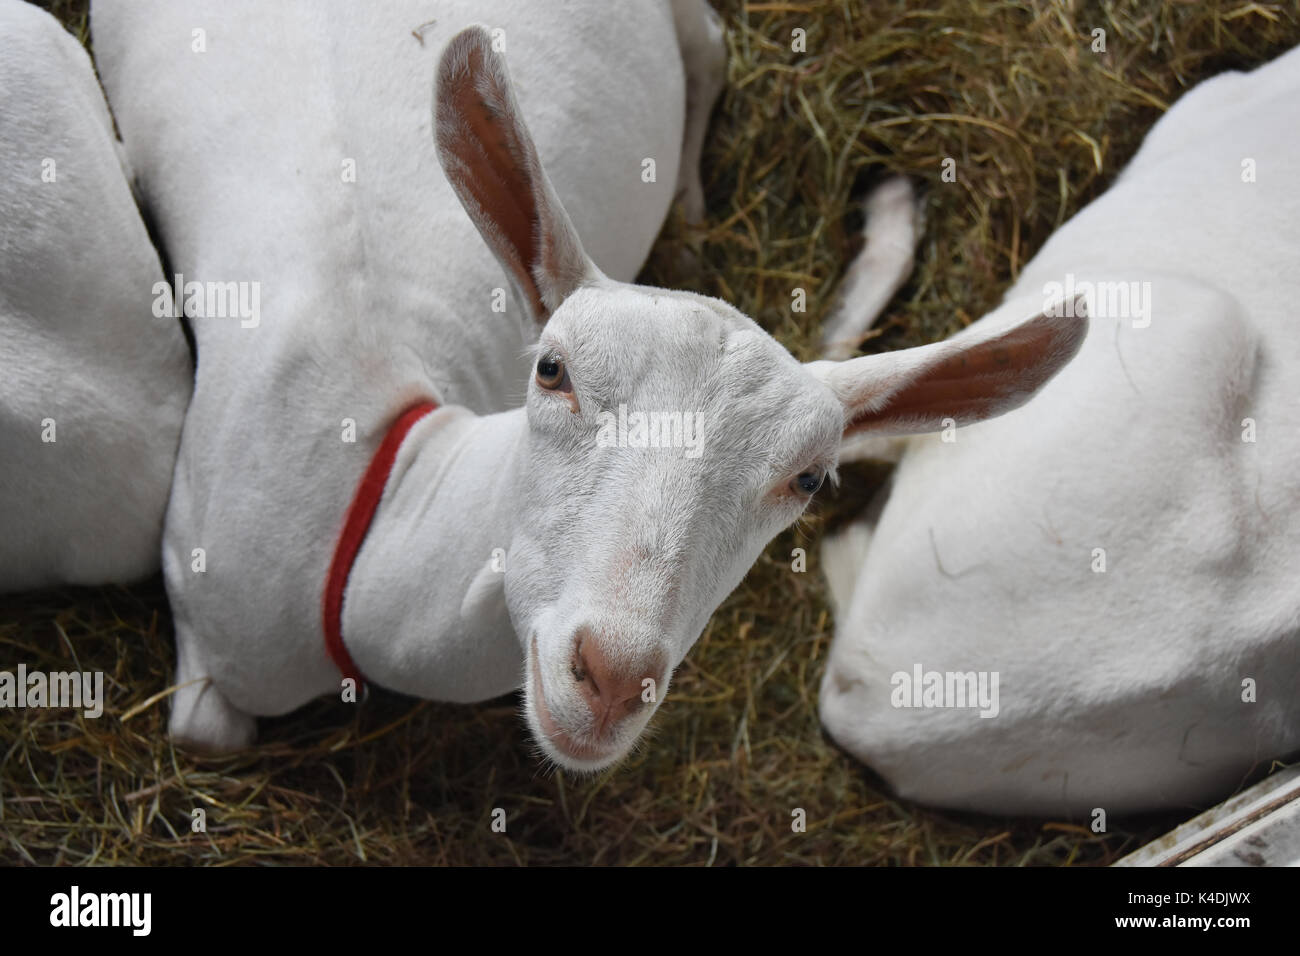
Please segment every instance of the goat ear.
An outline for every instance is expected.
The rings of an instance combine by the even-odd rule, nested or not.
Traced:
[[[960,426],[999,416],[1024,404],[1076,354],[1086,335],[1088,325],[1082,297],[1074,302],[1073,317],[1055,314],[1072,311],[1060,306],[1010,328],[963,332],[941,343],[840,362],[813,362],[807,367],[830,387],[843,404],[845,412],[844,437],[865,433],[904,435],[942,430],[944,419],[952,419]]]
[[[437,75],[434,108],[437,150],[442,167],[460,201],[538,323],[544,323],[565,298],[580,285],[600,274],[582,247],[577,234],[544,171],[513,94],[504,58],[493,50],[487,29],[475,24],[458,33],[443,51]]]

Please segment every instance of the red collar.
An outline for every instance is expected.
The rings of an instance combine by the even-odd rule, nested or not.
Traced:
[[[342,633],[342,609],[344,593],[356,557],[367,534],[383,493],[399,449],[408,432],[418,421],[438,407],[432,401],[423,401],[405,410],[390,428],[360,482],[352,500],[343,529],[335,548],[326,583],[323,601],[324,640],[327,652],[344,677],[353,679],[357,690],[364,688],[364,678],[344,645]]]

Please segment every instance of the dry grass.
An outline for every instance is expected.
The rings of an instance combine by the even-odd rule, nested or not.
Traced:
[[[825,523],[860,504],[880,474],[867,470],[820,514],[780,537],[717,613],[680,672],[647,746],[625,764],[591,782],[542,772],[510,698],[474,707],[427,704],[380,692],[362,709],[324,701],[262,726],[262,747],[236,758],[202,763],[170,749],[164,731],[174,647],[160,584],[0,598],[0,668],[103,669],[110,677],[106,715],[93,721],[58,710],[0,713],[0,859],[8,862],[188,865],[253,863],[1080,864],[1108,862],[1173,821],[1169,818],[1117,821],[1100,837],[1069,821],[1012,821],[939,813],[898,802],[822,737],[816,714],[816,688],[832,631],[815,557]],[[731,52],[728,91],[714,118],[705,162],[710,218],[703,230],[669,223],[645,279],[723,296],[754,316],[801,358],[811,358],[821,318],[856,242],[855,197],[883,171],[904,172],[927,188],[927,230],[916,275],[892,305],[870,350],[922,343],[948,334],[984,313],[1052,230],[1107,186],[1160,113],[1194,82],[1224,68],[1251,67],[1300,42],[1298,6],[1230,0],[1084,3],[1016,2],[743,2],[725,0]],[[55,9],[74,30],[84,23],[84,2],[56,0]],[[809,549],[810,573],[792,574],[786,557],[796,545]],[[1090,52],[1092,28],[1106,29],[1108,54]],[[789,309],[795,286],[808,292],[807,313]],[[807,833],[791,833],[792,809],[807,811]],[[491,832],[492,810],[507,811],[508,833]],[[807,30],[807,53],[789,49],[794,28]],[[939,179],[945,157],[956,159],[957,183]],[[189,830],[196,807],[208,814],[205,835]]]

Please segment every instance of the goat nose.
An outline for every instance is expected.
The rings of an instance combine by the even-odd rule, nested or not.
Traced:
[[[615,662],[602,648],[594,633],[584,628],[578,630],[573,663],[573,675],[579,686],[579,691],[596,721],[597,733],[603,732],[607,727],[640,708],[644,701],[657,699],[657,685],[661,678],[662,662],[645,660],[632,662]],[[652,688],[655,696],[646,694],[647,687]],[[646,680],[654,682],[647,686]]]

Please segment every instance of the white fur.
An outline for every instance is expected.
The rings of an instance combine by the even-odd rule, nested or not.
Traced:
[[[822,332],[822,354],[826,359],[842,360],[855,354],[865,333],[912,272],[915,250],[923,231],[922,207],[908,178],[899,176],[884,181],[869,194],[863,204],[865,218],[864,247],[847,270],[842,282],[839,305],[825,321]]]
[[[179,323],[152,315],[153,285],[163,274],[133,199],[102,94],[84,49],[48,14],[20,0],[0,0],[0,347],[0,591],[63,583],[88,584],[129,581],[157,571],[163,518],[190,382],[190,360]]]
[[[179,661],[172,734],[195,745],[225,750],[253,739],[255,715],[280,714],[341,686],[322,642],[321,589],[348,502],[383,433],[404,406],[426,394],[443,405],[408,434],[350,579],[343,613],[343,638],[363,673],[379,685],[426,698],[473,702],[525,687],[525,715],[544,753],[565,767],[586,771],[610,764],[630,748],[667,690],[671,672],[768,541],[807,506],[790,484],[806,470],[833,468],[849,411],[922,380],[956,349],[808,369],[730,305],[698,295],[630,285],[676,194],[691,202],[692,127],[705,121],[718,78],[718,27],[699,0],[623,5],[615,17],[604,3],[241,4],[197,8],[173,3],[97,3],[93,27],[102,76],[172,261],[189,276],[263,281],[261,326],[195,322],[200,362],[166,529],[164,567],[176,621]],[[540,258],[525,261],[475,186],[490,190],[504,180],[475,172],[486,145],[450,90],[491,102],[490,140],[511,140],[504,181],[525,183],[512,198],[531,215]],[[705,451],[598,447],[602,412],[619,409],[693,413],[705,420]],[[594,634],[605,663],[655,679],[654,701],[601,729],[584,699],[581,634]],[[532,373],[539,354],[564,353],[573,396],[541,388]],[[485,51],[485,33],[461,30],[476,21],[505,31],[505,57]],[[997,412],[1027,399],[1030,390],[999,380]],[[514,288],[506,314],[492,312],[493,289]],[[208,52],[190,53],[193,28],[206,29]],[[355,157],[358,182],[340,183],[340,164]],[[359,423],[356,444],[340,441],[343,418]],[[657,160],[657,182],[642,181],[643,159]],[[441,66],[436,130],[430,83]],[[193,548],[206,550],[206,572],[193,571]],[[1068,348],[1035,364],[1055,367]]]
[[[1055,234],[1009,292],[1006,305],[974,327],[1041,304],[1047,283],[1130,279],[1151,284],[1151,324],[1101,316],[1090,300],[1091,331],[1077,359],[1019,414],[959,431],[954,444],[931,437],[909,439],[878,522],[862,522],[826,545],[839,625],[822,688],[822,719],[834,738],[881,774],[902,796],[933,804],[995,813],[1086,814],[1198,805],[1223,797],[1249,773],[1300,747],[1300,434],[1294,416],[1300,370],[1300,267],[1300,50],[1250,74],[1226,73],[1189,92],[1156,126],[1114,187]],[[975,710],[892,707],[892,677],[917,665],[939,672],[1000,672],[998,717],[981,719]],[[1244,418],[1257,421],[1257,443],[1242,443]],[[1242,681],[1257,681],[1258,702],[1244,703]],[[1246,158],[1257,162],[1258,182],[1242,182]],[[1094,548],[1105,548],[1106,573],[1094,573]]]

